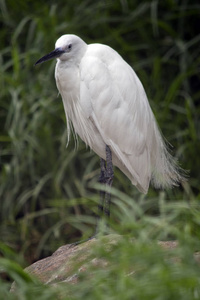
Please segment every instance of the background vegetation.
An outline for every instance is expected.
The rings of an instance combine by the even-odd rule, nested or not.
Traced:
[[[33,64],[42,56],[54,49],[54,44],[58,37],[66,33],[74,33],[81,37],[88,43],[98,42],[107,44],[117,50],[136,71],[144,86],[153,110],[164,135],[173,146],[173,153],[179,160],[183,168],[190,170],[190,178],[184,186],[169,191],[158,191],[150,189],[147,196],[141,195],[119,170],[115,170],[111,227],[114,232],[137,237],[138,248],[133,250],[126,240],[107,258],[115,262],[116,255],[123,251],[124,257],[121,262],[109,270],[110,285],[102,285],[106,275],[102,273],[92,279],[94,286],[99,286],[99,295],[108,295],[107,299],[117,299],[114,286],[121,282],[117,295],[125,295],[119,299],[133,299],[130,287],[134,287],[136,299],[156,299],[156,294],[161,299],[199,299],[199,275],[191,254],[199,248],[200,216],[199,208],[200,190],[199,182],[200,152],[200,98],[199,81],[200,43],[199,22],[200,4],[196,1],[179,0],[153,1],[124,0],[110,1],[77,0],[69,1],[24,1],[0,0],[0,122],[0,236],[1,240],[0,249],[2,256],[0,263],[3,273],[0,294],[10,297],[6,280],[15,279],[21,287],[21,297],[34,297],[38,294],[45,299],[54,298],[58,291],[46,289],[23,273],[17,262],[23,267],[40,258],[48,256],[61,245],[78,240],[82,235],[89,236],[93,233],[95,220],[91,218],[94,214],[98,196],[95,186],[99,171],[99,158],[80,141],[77,151],[74,150],[74,139],[66,149],[67,132],[63,106],[55,85],[54,74],[55,60],[37,67]],[[156,253],[160,253],[152,241],[160,239],[178,239],[181,243],[178,251],[185,262],[177,269],[171,265],[167,266],[161,254],[158,262]],[[134,254],[142,265],[148,266],[148,271],[145,276],[124,280],[120,276],[125,272],[128,262],[133,262]],[[83,284],[79,290],[73,291],[74,299],[87,295],[88,299],[97,299],[95,290],[87,290],[88,286]],[[171,278],[178,281],[178,290]]]

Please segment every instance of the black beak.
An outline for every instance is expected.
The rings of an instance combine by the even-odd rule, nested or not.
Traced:
[[[36,65],[42,63],[51,59],[60,57],[65,51],[60,48],[56,48],[55,50],[44,56],[38,60],[35,64]]]

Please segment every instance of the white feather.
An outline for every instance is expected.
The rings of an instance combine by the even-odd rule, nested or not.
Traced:
[[[111,148],[113,159],[113,164],[123,171],[135,186],[143,193],[147,193],[150,181],[155,187],[162,188],[177,184],[181,179],[179,169],[174,160],[168,152],[158,128],[143,87],[137,76],[133,70],[122,58],[118,53],[108,46],[97,44],[88,45],[78,37],[73,35],[64,35],[56,42],[56,47],[67,49],[67,45],[71,44],[72,48],[70,52],[65,53],[58,59],[55,74],[58,89],[62,97],[69,131],[69,123],[72,122],[75,131],[85,143],[91,147],[101,158],[106,159],[105,148],[106,144]]]

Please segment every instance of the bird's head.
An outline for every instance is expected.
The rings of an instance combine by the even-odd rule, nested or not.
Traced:
[[[55,46],[55,50],[54,50],[48,54],[39,59],[35,64],[36,65],[44,62],[51,59],[56,58],[62,61],[70,61],[79,62],[86,51],[87,45],[82,39],[75,35],[66,34],[66,35],[61,36],[56,42]]]

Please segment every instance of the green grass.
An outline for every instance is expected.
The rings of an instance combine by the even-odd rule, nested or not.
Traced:
[[[34,68],[34,63],[42,56],[54,49],[54,44],[58,37],[65,33],[73,33],[79,35],[88,43],[98,42],[107,44],[117,50],[136,71],[144,86],[160,127],[167,140],[174,146],[173,153],[179,160],[183,168],[190,171],[189,181],[181,187],[166,191],[157,191],[150,189],[148,195],[141,195],[119,170],[115,170],[114,188],[123,193],[118,201],[113,195],[112,216],[113,222],[111,226],[116,233],[131,235],[138,238],[138,243],[142,245],[140,231],[154,239],[167,239],[171,237],[183,240],[187,238],[189,246],[199,239],[199,215],[198,202],[200,198],[199,177],[200,161],[199,155],[200,143],[199,69],[200,39],[198,20],[200,6],[198,1],[90,1],[65,1],[42,3],[38,1],[0,1],[1,42],[0,57],[0,187],[0,234],[2,243],[18,254],[8,260],[16,260],[22,266],[49,255],[61,245],[77,240],[83,235],[90,235],[94,228],[94,223],[90,218],[94,213],[98,197],[95,187],[99,171],[99,159],[80,140],[78,150],[74,149],[73,137],[66,150],[67,133],[64,110],[55,85],[54,74],[55,61],[50,62]],[[159,276],[165,267],[160,260],[157,266],[159,271],[153,275],[147,272],[143,282],[131,280],[123,288],[133,285],[135,290],[142,288],[142,284],[148,287],[146,294],[151,285],[155,286]],[[180,268],[177,275],[180,280],[181,272],[192,271],[193,265],[189,263]],[[180,281],[180,290],[189,289],[185,281]],[[23,281],[27,289],[38,289],[34,281],[32,286]],[[173,267],[167,270],[166,278],[172,276],[175,271]],[[166,220],[161,210],[163,200],[167,214]],[[133,202],[134,207],[129,211],[129,205],[126,201],[126,197]],[[186,299],[199,299],[194,295],[199,295],[194,288],[192,296]],[[187,246],[181,244],[180,249],[187,254]],[[2,289],[7,290],[6,279],[2,281]],[[147,299],[143,296],[136,293],[134,298]],[[164,293],[164,280],[161,275],[163,282],[159,285]],[[7,257],[7,251],[1,252],[3,257]],[[184,299],[180,292],[176,298]],[[111,276],[111,288],[115,279]],[[147,260],[144,252],[141,259]],[[10,270],[5,268],[10,279]],[[134,218],[135,210],[140,214]],[[95,277],[94,282],[101,279]]]
[[[111,221],[111,231],[112,235],[106,236],[101,236],[95,245],[91,249],[90,255],[81,255],[74,264],[74,268],[71,272],[79,275],[79,279],[78,284],[64,283],[57,284],[49,287],[40,283],[34,278],[26,274],[19,265],[15,261],[15,255],[9,248],[1,247],[1,251],[5,254],[6,258],[0,258],[0,270],[5,272],[11,279],[15,280],[15,286],[12,294],[8,293],[10,286],[4,282],[0,287],[1,295],[8,299],[33,299],[38,296],[42,299],[80,299],[84,298],[91,299],[114,299],[175,299],[199,299],[200,295],[200,290],[199,263],[196,262],[194,254],[200,246],[199,231],[200,224],[199,203],[193,200],[190,204],[183,201],[176,203],[168,203],[161,194],[157,204],[159,211],[159,216],[152,216],[147,213],[147,207],[150,205],[141,200],[142,206],[128,196],[118,191],[113,189],[112,194],[114,206],[113,211],[114,218],[118,218],[119,222]],[[171,250],[163,249],[158,244],[158,240],[170,240],[178,241],[177,247]],[[80,226],[85,218],[74,217],[73,222]],[[86,271],[78,272],[83,263],[86,267]],[[97,265],[89,262],[95,260],[100,262]]]

